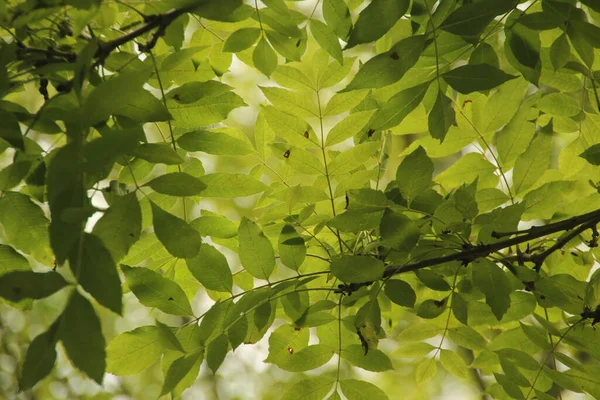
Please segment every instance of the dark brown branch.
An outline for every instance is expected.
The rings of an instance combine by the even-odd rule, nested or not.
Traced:
[[[444,256],[427,259],[412,263],[401,265],[387,265],[382,278],[387,279],[398,274],[414,271],[455,261],[459,261],[465,265],[480,258],[486,257],[493,253],[522,243],[541,238],[545,236],[563,231],[573,231],[559,238],[553,246],[543,252],[535,254],[521,254],[517,256],[519,261],[533,262],[536,270],[551,253],[560,249],[572,239],[586,230],[591,229],[593,233],[592,239],[589,244],[593,247],[597,238],[593,232],[597,232],[596,224],[600,223],[600,209],[591,212],[554,223],[521,231],[512,232],[516,237],[493,243],[474,246],[466,250]],[[340,284],[336,292],[349,294],[365,286],[370,286],[374,282],[362,282],[363,283]]]
[[[548,255],[562,247],[570,240],[587,229],[590,229],[600,222],[600,209],[589,213],[573,217],[569,219],[539,227],[535,227],[519,232],[519,236],[487,245],[479,245],[467,250],[445,256],[422,260],[414,263],[402,265],[389,265],[384,272],[383,278],[388,278],[394,275],[454,261],[460,261],[464,263],[469,263],[479,258],[486,257],[492,253],[498,251],[523,243],[549,235],[563,231],[575,230],[559,239],[552,247],[537,256],[543,261]]]
[[[158,38],[171,23],[180,16],[184,14],[192,11],[197,8],[200,4],[193,4],[179,9],[175,9],[163,14],[150,15],[145,17],[145,23],[136,29],[120,37],[105,43],[100,43],[98,50],[95,56],[98,60],[100,62],[106,58],[113,50],[137,38],[142,35],[157,28],[157,32],[154,38],[149,41],[149,43],[155,43]],[[150,50],[152,46],[148,46],[149,48],[143,50]]]

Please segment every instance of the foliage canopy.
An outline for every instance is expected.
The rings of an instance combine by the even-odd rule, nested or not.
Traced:
[[[591,326],[600,320],[600,275],[593,270],[598,258],[600,206],[600,8],[597,0],[322,0],[316,1],[166,0],[160,1],[18,0],[0,2],[0,148],[3,168],[0,172],[0,292],[4,305],[27,312],[49,301],[61,307],[20,358],[19,390],[39,390],[54,367],[60,348],[78,370],[100,384],[105,374],[134,375],[159,362],[165,378],[160,395],[178,396],[195,382],[203,361],[215,373],[229,352],[268,337],[267,362],[298,375],[283,399],[386,399],[386,393],[372,383],[356,379],[349,365],[378,373],[409,365],[418,385],[434,379],[439,367],[496,399],[551,399],[568,390],[600,398],[600,334]],[[156,323],[117,333],[110,325],[134,302],[150,309]]]

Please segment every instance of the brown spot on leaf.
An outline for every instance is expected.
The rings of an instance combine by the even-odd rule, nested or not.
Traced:
[[[393,52],[392,54],[391,52],[390,58],[392,58],[394,60],[399,60],[400,58],[397,52]]]
[[[373,129],[369,129],[367,133],[367,135],[369,138],[372,137],[373,133],[374,135],[375,130]]]
[[[285,158],[289,158],[290,154],[290,150],[288,150],[284,153],[283,157]]]
[[[294,354],[294,349],[290,347],[287,348],[289,349],[287,349],[290,354]]]
[[[308,131],[305,131],[303,135],[304,135],[305,138],[309,138],[309,134]]]

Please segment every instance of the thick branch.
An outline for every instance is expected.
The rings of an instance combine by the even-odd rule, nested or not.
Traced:
[[[422,260],[414,263],[402,265],[389,265],[385,271],[383,277],[388,278],[394,275],[454,261],[459,261],[467,263],[479,258],[485,257],[494,252],[549,235],[563,231],[575,230],[561,238],[550,248],[537,256],[540,259],[531,258],[535,262],[545,259],[551,253],[559,249],[563,246],[570,240],[587,229],[591,229],[600,222],[600,209],[589,213],[573,217],[569,219],[538,227],[533,227],[527,230],[516,232],[516,237],[486,245],[479,245],[467,250],[445,256]]]
[[[199,7],[199,2],[179,9],[175,9],[163,14],[152,15],[145,17],[145,23],[136,29],[122,36],[108,42],[101,43],[95,56],[97,58],[101,61],[109,55],[115,49],[133,40],[142,35],[155,29],[158,29],[157,36],[153,41],[154,42],[175,19],[184,14],[190,12]]]

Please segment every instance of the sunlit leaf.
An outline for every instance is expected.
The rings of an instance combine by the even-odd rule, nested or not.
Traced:
[[[358,44],[374,41],[384,35],[404,14],[408,10],[409,0],[373,0],[359,15],[359,17],[351,31],[347,48],[353,47]]]
[[[256,28],[241,28],[231,34],[227,39],[224,44],[223,51],[228,52],[239,52],[244,50],[248,48],[254,44],[260,35],[260,29]]]
[[[488,261],[481,262],[472,264],[473,270],[473,284],[486,295],[486,302],[490,307],[498,320],[506,313],[511,303],[509,295],[512,291],[508,278],[505,272],[499,267],[492,262]]]
[[[159,342],[158,334],[156,326],[142,326],[131,331],[125,332],[114,338],[107,346],[107,372],[122,376],[131,375],[141,372],[156,362],[160,356],[162,352]]]
[[[202,285],[208,289],[224,292],[231,292],[233,283],[232,275],[226,259],[218,250],[207,244],[201,246],[200,251],[196,257],[186,259],[186,263],[191,272],[194,276]]]
[[[257,224],[247,218],[243,218],[240,224],[238,232],[239,242],[239,249],[240,259],[243,267],[255,277],[261,279],[268,279],[272,272],[275,266],[275,257],[272,245],[269,240]]]
[[[193,311],[185,294],[179,285],[156,272],[144,267],[134,268],[124,265],[120,265],[125,277],[128,285],[140,302],[148,307],[155,307],[168,314],[181,315],[193,315]]]
[[[173,256],[181,258],[193,258],[198,254],[202,241],[198,232],[183,220],[165,211],[153,202],[150,202],[152,210],[153,222],[155,233],[157,237],[165,247]]]
[[[366,88],[379,88],[396,82],[402,78],[406,73],[418,60],[423,50],[425,43],[425,37],[421,35],[416,36],[411,36],[402,40],[397,43],[388,51],[382,54],[376,56],[367,61],[359,70],[355,77],[344,90],[347,91]]]
[[[396,172],[396,178],[399,190],[403,197],[407,200],[408,204],[420,194],[430,187],[432,183],[432,177],[434,168],[433,164],[422,147],[419,147],[405,158],[399,166]]]

